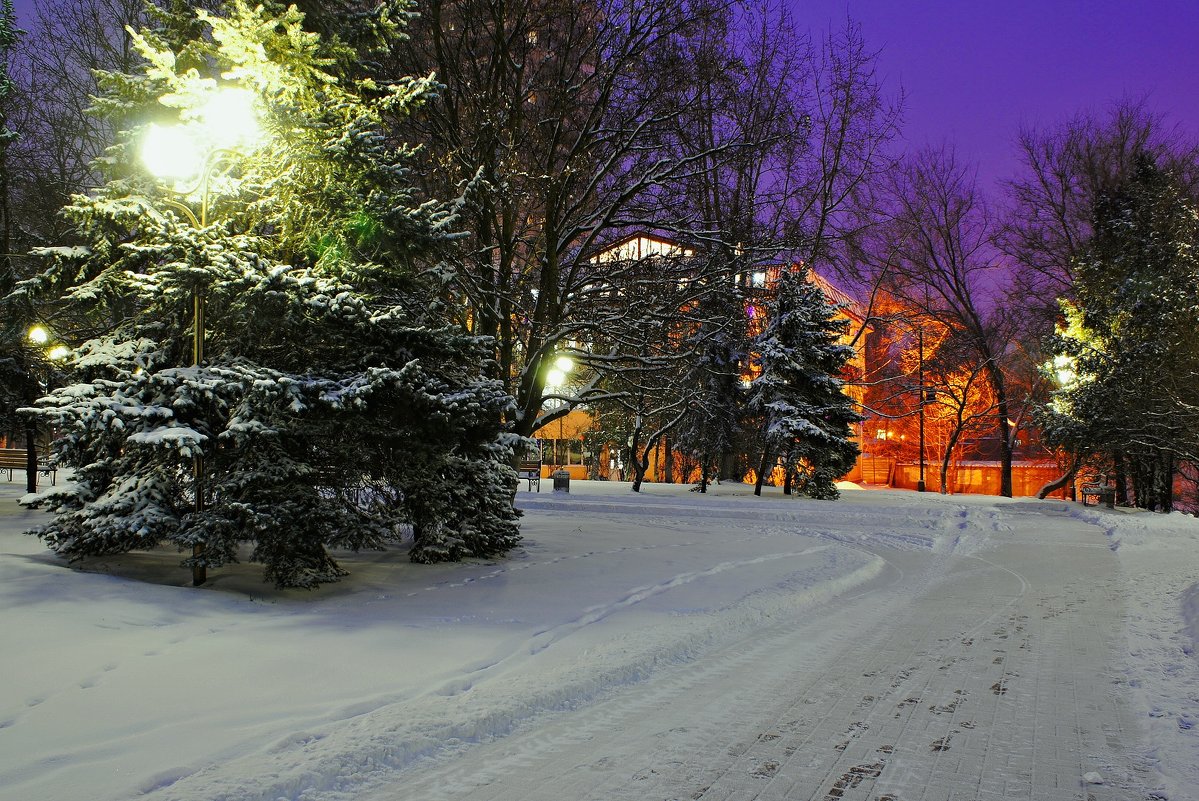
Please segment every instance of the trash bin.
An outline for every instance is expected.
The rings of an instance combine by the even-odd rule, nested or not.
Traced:
[[[570,489],[570,475],[568,471],[564,470],[553,471],[552,477],[553,481],[553,492],[564,492],[569,493]]]

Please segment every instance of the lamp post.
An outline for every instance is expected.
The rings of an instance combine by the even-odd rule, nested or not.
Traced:
[[[162,199],[165,204],[181,212],[196,229],[207,228],[213,179],[222,164],[231,165],[238,152],[253,150],[262,141],[262,131],[258,124],[255,95],[245,88],[228,86],[213,92],[191,122],[170,126],[149,125],[142,143],[142,159],[148,170],[159,179],[175,179],[176,185],[167,188],[184,198],[195,197],[198,202],[198,214],[184,202],[168,198]],[[201,367],[205,357],[205,299],[202,286],[193,287],[192,367]],[[204,467],[203,454],[198,449],[193,458],[194,510],[200,514],[205,508]],[[206,568],[197,562],[206,549],[203,542],[193,544],[193,586],[201,586],[206,580]]]
[[[40,348],[44,348],[44,355],[47,361],[45,388],[46,394],[51,390],[53,363],[63,361],[71,351],[62,343],[50,345],[50,333],[42,325],[34,325],[27,333],[28,340]],[[27,493],[36,493],[38,482],[37,475],[37,429],[32,419],[26,425],[26,457]]]
[[[926,492],[925,473],[925,414],[926,392],[924,381],[923,331],[921,326],[918,330],[918,370],[919,414],[919,476],[917,486],[917,492]]]
[[[573,358],[563,354],[556,357],[553,362],[553,366],[546,372],[545,389],[551,394],[559,394],[564,390],[568,380],[569,373],[573,370],[574,365]],[[564,428],[563,415],[558,418],[558,437],[555,441],[554,454],[554,464],[558,467],[557,460],[558,454],[563,452],[563,444]],[[566,404],[566,401],[556,399],[543,404],[547,409],[555,410]],[[565,455],[566,461],[569,461],[569,456]]]

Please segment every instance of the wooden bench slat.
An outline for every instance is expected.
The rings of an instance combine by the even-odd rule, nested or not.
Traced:
[[[15,470],[21,470],[28,471],[27,451],[24,449],[0,448],[0,470],[8,470],[8,481],[13,481],[13,474]],[[39,459],[35,468],[35,472],[50,476],[52,480],[52,485],[56,485],[56,475],[57,467],[52,463]]]
[[[528,482],[528,489],[531,491],[536,483],[538,493],[540,489],[541,470],[542,464],[540,460],[522,460],[519,464],[517,470],[518,478]]]

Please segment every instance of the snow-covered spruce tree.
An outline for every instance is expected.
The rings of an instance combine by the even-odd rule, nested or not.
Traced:
[[[171,544],[192,552],[185,564],[202,569],[233,562],[245,543],[276,585],[310,587],[343,575],[327,548],[376,548],[412,529],[411,559],[424,562],[503,553],[518,541],[509,441],[498,423],[511,402],[498,383],[482,377],[490,344],[446,326],[437,277],[448,268],[453,217],[445,205],[417,200],[404,169],[409,150],[382,135],[390,119],[408,114],[429,95],[431,81],[411,78],[382,86],[346,66],[364,63],[335,39],[308,32],[297,9],[231,1],[215,16],[202,10],[158,14],[159,28],[134,37],[146,63],[141,74],[108,74],[98,111],[133,121],[105,159],[110,182],[65,209],[88,243],[84,247],[49,249],[50,267],[18,290],[32,296],[60,295],[89,309],[101,334],[76,349],[77,381],[41,404],[39,416],[61,429],[60,459],[76,468],[76,482],[42,495],[56,518],[36,533],[69,558]],[[201,158],[176,148],[167,167],[199,160],[202,176],[165,188],[138,161],[148,137],[191,134]],[[243,136],[215,103],[253,105],[262,137]],[[374,21],[382,45],[400,35],[397,14],[384,7]],[[203,299],[203,359],[193,366],[195,298]]]
[[[1125,477],[1130,479],[1137,506],[1168,511],[1173,507],[1173,479],[1178,461],[1199,462],[1199,348],[1193,334],[1199,326],[1199,210],[1169,175],[1158,168],[1150,156],[1141,154],[1127,180],[1096,203],[1093,234],[1073,266],[1076,302],[1063,304],[1066,319],[1055,340],[1056,364],[1061,386],[1042,415],[1046,442],[1097,461],[1118,475],[1118,494],[1125,495]]]
[[[747,338],[744,300],[731,282],[724,281],[721,288],[704,296],[698,303],[699,324],[686,344],[695,353],[682,385],[689,393],[690,411],[681,424],[676,437],[675,449],[695,460],[701,469],[695,489],[704,494],[710,482],[719,477],[723,463],[740,445],[742,408],[744,401],[740,370],[746,356]]]
[[[799,491],[814,498],[834,499],[840,496],[834,482],[851,468],[859,450],[851,438],[850,424],[862,418],[854,411],[852,400],[843,392],[840,372],[852,354],[852,347],[838,342],[848,323],[835,317],[835,311],[815,284],[807,280],[807,269],[802,266],[782,272],[774,297],[767,305],[767,324],[750,345],[757,374],[750,385],[747,411],[761,431],[761,457],[755,489],[759,496],[765,477],[779,458]]]

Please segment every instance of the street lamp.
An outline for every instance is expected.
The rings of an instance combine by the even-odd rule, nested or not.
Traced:
[[[52,363],[61,362],[70,354],[70,348],[60,343],[46,347],[50,342],[51,336],[48,330],[40,325],[34,325],[27,331],[27,339],[36,346],[44,349],[44,356],[49,363],[46,370],[45,392],[49,393],[52,381]],[[37,429],[31,418],[26,427],[26,459],[27,493],[37,493]]]
[[[918,329],[918,369],[919,403],[919,476],[917,486],[917,492],[926,492],[925,473],[925,414],[926,392],[924,381],[923,326]]]
[[[553,362],[553,366],[546,372],[545,387],[551,394],[557,394],[565,388],[569,374],[573,371],[574,363],[573,358],[563,354],[556,357]],[[563,401],[555,401],[554,405],[548,408],[556,408],[561,405]]]
[[[205,102],[186,122],[169,126],[152,124],[147,128],[142,143],[141,155],[144,165],[155,177],[176,182],[168,189],[184,198],[198,202],[199,214],[185,203],[171,199],[164,199],[165,203],[183,214],[196,229],[208,226],[209,205],[215,174],[222,164],[229,165],[237,154],[254,150],[262,142],[263,132],[258,121],[255,94],[243,87],[227,86],[213,91]],[[204,361],[205,303],[202,288],[197,285],[193,290],[192,366],[199,367]],[[202,452],[193,456],[194,509],[198,514],[204,510],[204,465]],[[205,566],[193,563],[193,586],[199,586],[207,580]],[[193,560],[198,560],[204,551],[204,543],[193,545]]]

